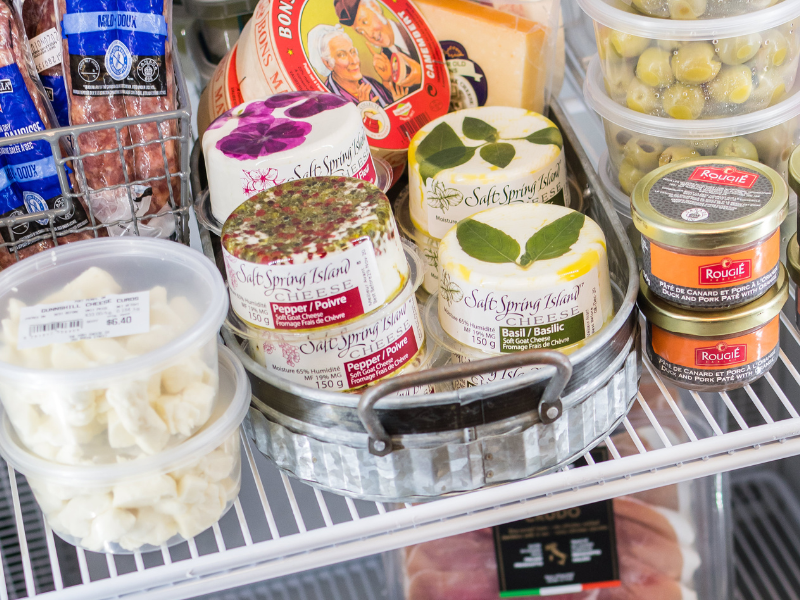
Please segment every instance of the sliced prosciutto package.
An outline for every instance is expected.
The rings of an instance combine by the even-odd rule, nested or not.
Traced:
[[[387,556],[388,580],[398,582],[390,597],[394,600],[494,600],[512,595],[508,592],[501,596],[501,589],[511,590],[529,586],[528,595],[540,595],[559,600],[727,600],[728,567],[725,512],[717,502],[727,494],[721,478],[709,477],[532,518],[495,528],[484,529],[409,547]],[[663,448],[663,443],[651,424],[634,411],[629,415],[640,441],[648,451]],[[681,428],[671,413],[655,411],[666,435],[673,445],[682,441]],[[615,447],[622,456],[639,453],[627,432],[611,437]],[[613,543],[604,546],[600,531],[605,523],[615,534]],[[702,421],[690,418],[690,425],[697,435],[705,437]],[[605,521],[594,516],[603,505],[614,515]],[[619,576],[615,581],[603,581],[604,569]],[[554,543],[553,530],[562,536]],[[514,534],[508,544],[508,531]],[[582,524],[592,525],[587,529],[581,529]],[[615,562],[616,568],[606,569]]]
[[[57,0],[65,60],[63,64],[69,107],[70,124],[75,125],[167,112],[177,108],[170,42],[171,0]],[[97,156],[83,159],[90,200],[95,214],[105,223],[109,223],[148,215],[157,215],[169,209],[170,195],[175,205],[180,203],[179,150],[176,140],[177,126],[173,120],[159,123],[148,123],[122,128],[119,132],[109,129],[80,135],[78,141],[80,154],[103,152]],[[157,237],[169,237],[174,231],[174,217],[167,215],[146,219],[138,225],[139,234]],[[110,235],[122,235],[134,231],[131,224],[118,224],[109,228]],[[129,148],[120,154],[119,146]]]
[[[55,122],[55,116],[36,75],[21,21],[7,2],[0,3],[0,131],[3,137],[39,132],[52,127]],[[0,146],[0,161],[9,182],[4,188],[0,217],[18,216],[63,207],[66,201],[63,197],[50,144],[42,139],[37,141]],[[35,238],[51,232],[48,218],[18,224],[12,228],[0,228],[2,242],[9,245],[0,249],[0,269],[15,263],[14,250],[21,259],[55,245],[49,236],[39,240]],[[77,200],[68,214],[56,218],[53,228],[57,233],[89,226],[86,208]],[[91,230],[61,236],[58,243],[65,243],[93,237]]]

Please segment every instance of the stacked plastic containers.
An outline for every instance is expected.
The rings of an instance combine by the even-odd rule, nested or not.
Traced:
[[[716,156],[756,160],[787,176],[789,155],[800,140],[800,96],[797,92],[797,76],[800,53],[800,2],[725,2],[678,0],[577,0],[594,22],[598,51],[587,72],[584,88],[585,100],[603,119],[608,149],[606,182],[628,197],[639,180],[655,168],[682,159]],[[793,218],[789,229],[783,233],[787,238],[794,232]]]
[[[135,238],[115,238],[62,246],[39,254],[0,273],[0,400],[0,452],[10,465],[26,476],[51,528],[65,540],[90,550],[123,553],[177,543],[197,535],[216,522],[234,502],[240,486],[239,441],[236,433],[249,403],[249,383],[241,366],[227,350],[218,348],[217,338],[228,304],[223,281],[214,265],[199,253],[172,242]]]

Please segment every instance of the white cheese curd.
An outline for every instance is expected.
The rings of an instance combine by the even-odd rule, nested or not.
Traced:
[[[546,204],[522,204],[489,209],[463,221],[442,239],[439,251],[440,281],[438,315],[443,330],[458,342],[490,354],[497,354],[531,349],[572,350],[598,331],[614,317],[605,239],[600,227],[589,218],[567,208]]]
[[[208,454],[175,471],[99,488],[89,488],[52,483],[29,476],[28,481],[48,523],[57,534],[75,544],[92,551],[115,551],[116,546],[125,551],[136,551],[145,546],[160,546],[178,538],[189,539],[201,533],[218,521],[232,504],[238,495],[241,481],[240,446],[238,432],[234,432],[225,442]]]
[[[230,350],[219,346],[219,392],[205,424],[189,438],[154,455],[132,460],[119,455],[115,461],[105,464],[64,465],[43,459],[23,444],[22,437],[11,424],[8,413],[0,410],[0,453],[7,463],[26,477],[48,523],[54,532],[70,543],[89,550],[116,553],[153,550],[162,545],[172,545],[196,536],[218,521],[237,498],[241,481],[241,451],[239,428],[249,408],[251,390],[246,371]],[[109,417],[109,429],[123,441],[134,438],[114,420],[119,417]]]
[[[178,354],[156,368],[96,381],[90,376],[78,385],[62,385],[58,381],[48,382],[47,377],[0,381],[0,397],[12,423],[24,444],[39,456],[65,464],[86,464],[112,462],[120,455],[128,459],[154,454],[190,436],[209,419],[217,392],[216,341],[212,338],[203,345]],[[0,334],[0,362],[44,373],[53,370],[87,370],[129,361],[165,346],[190,330],[201,316],[185,296],[170,296],[162,285],[147,290],[143,311],[148,312],[149,324],[142,332],[122,336],[53,343],[20,349],[20,337],[28,326],[23,318],[25,306],[20,300],[10,298]],[[107,271],[92,266],[60,290],[47,296],[35,305],[45,312],[58,303],[106,297],[122,293],[122,288]]]
[[[483,210],[498,206],[537,202],[548,202],[567,206],[569,201],[566,169],[561,135],[554,123],[540,114],[519,108],[503,107],[481,107],[451,113],[429,123],[415,135],[409,148],[409,186],[411,219],[419,232],[439,240],[459,221]]]

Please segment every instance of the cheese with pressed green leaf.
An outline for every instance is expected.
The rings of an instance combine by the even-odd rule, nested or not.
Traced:
[[[434,239],[441,239],[457,222],[483,210],[498,206],[543,202],[568,206],[567,174],[562,149],[563,143],[561,134],[553,122],[539,114],[519,108],[501,107],[481,107],[451,113],[429,123],[415,135],[409,147],[410,209],[412,221],[418,229]]]
[[[614,316],[605,237],[597,224],[585,215],[565,207],[540,203],[498,207],[478,213],[462,221],[441,240],[439,252],[439,322],[446,333],[463,344],[491,353],[506,353],[531,349],[558,350],[572,349],[600,330]]]

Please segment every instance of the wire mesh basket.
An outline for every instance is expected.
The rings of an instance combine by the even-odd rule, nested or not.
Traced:
[[[180,68],[177,50],[173,45],[173,73],[175,88],[175,110],[74,126],[56,128],[17,136],[0,137],[0,147],[44,141],[51,147],[62,195],[53,208],[28,213],[23,206],[0,220],[0,251],[8,252],[16,262],[29,254],[23,250],[37,244],[37,250],[59,245],[69,235],[82,234],[87,238],[109,235],[144,235],[140,227],[158,218],[161,224],[159,237],[165,237],[189,245],[188,219],[191,205],[189,174],[190,143],[192,136],[190,103],[185,81]],[[91,172],[85,161],[118,153],[124,182],[90,189],[87,183],[87,172]],[[126,155],[147,150],[153,156],[152,146],[159,146],[162,163],[149,165],[152,176],[137,178],[127,164]],[[99,218],[94,200],[105,193],[127,199],[129,206],[122,218],[104,219]],[[159,181],[164,181],[169,197],[161,211],[151,214],[143,214],[139,203]],[[105,136],[113,135],[117,143],[93,152],[81,150],[86,136],[100,132]],[[76,203],[83,203],[89,220],[71,226],[59,225],[74,215]],[[123,132],[135,129],[148,132],[137,142],[125,143]],[[35,235],[22,237],[34,220],[46,226]],[[177,155],[171,166],[168,155]]]

